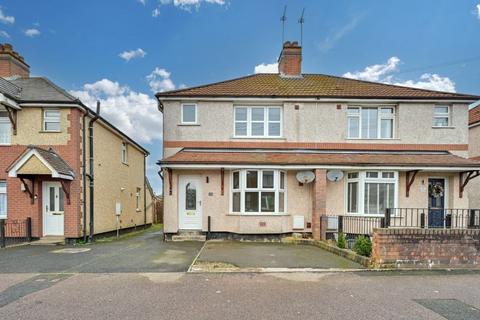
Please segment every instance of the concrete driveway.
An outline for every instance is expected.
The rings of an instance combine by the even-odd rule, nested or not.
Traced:
[[[274,243],[240,242],[232,241],[207,242],[196,262],[193,270],[200,271],[215,271],[211,269],[228,269],[283,268],[302,268],[325,269],[361,269],[363,266],[314,246],[296,244]]]
[[[159,231],[152,232],[147,230],[145,233],[122,240],[105,243],[97,243],[92,245],[68,246],[25,246],[9,248],[0,250],[0,273],[109,273],[132,272],[186,272],[203,244],[198,242],[163,242],[163,234]]]

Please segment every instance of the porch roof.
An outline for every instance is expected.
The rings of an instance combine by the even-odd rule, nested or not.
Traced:
[[[51,148],[47,150],[39,147],[30,145],[9,167],[7,171],[10,177],[15,177],[23,175],[50,175],[54,178],[58,178],[68,180],[73,180],[75,176],[73,169]]]
[[[203,165],[208,166],[276,166],[315,167],[313,166],[346,168],[355,167],[382,167],[391,168],[396,167],[407,170],[414,169],[442,169],[454,171],[480,170],[480,161],[463,158],[447,152],[356,152],[317,152],[257,150],[253,151],[241,150],[216,150],[184,149],[179,152],[158,162],[162,167],[176,167],[192,165],[196,167]]]

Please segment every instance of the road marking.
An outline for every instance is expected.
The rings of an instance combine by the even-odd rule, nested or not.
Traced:
[[[187,271],[188,272],[192,272],[192,269],[197,260],[202,252],[208,241],[205,241],[198,253],[194,259],[192,263],[189,267]]]

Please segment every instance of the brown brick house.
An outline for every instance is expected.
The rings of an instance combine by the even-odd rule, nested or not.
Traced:
[[[30,218],[32,222],[32,236],[36,238],[51,236],[72,239],[115,230],[117,226],[116,212],[120,213],[119,228],[127,228],[150,223],[152,216],[150,203],[151,196],[145,176],[145,157],[149,154],[146,150],[76,98],[46,78],[29,76],[29,67],[21,56],[8,44],[0,45],[0,218],[11,224]]]
[[[464,189],[473,173],[480,169],[480,162],[468,159],[468,105],[480,97],[473,95],[425,90],[350,79],[320,74],[306,74],[301,72],[302,50],[297,43],[286,42],[280,55],[278,73],[249,75],[241,78],[156,94],[164,120],[164,158],[159,162],[164,175],[164,227],[167,237],[183,231],[211,232],[226,236],[237,235],[283,235],[298,232],[320,237],[321,215],[336,215],[352,217],[384,217],[386,209],[405,208],[426,208],[428,228],[446,222],[445,209],[469,208],[468,196]],[[420,220],[411,221],[398,215],[393,220],[420,224]]]

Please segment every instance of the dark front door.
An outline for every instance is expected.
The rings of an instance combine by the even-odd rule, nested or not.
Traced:
[[[429,205],[428,226],[431,228],[443,228],[445,225],[445,179],[441,178],[429,178]]]

